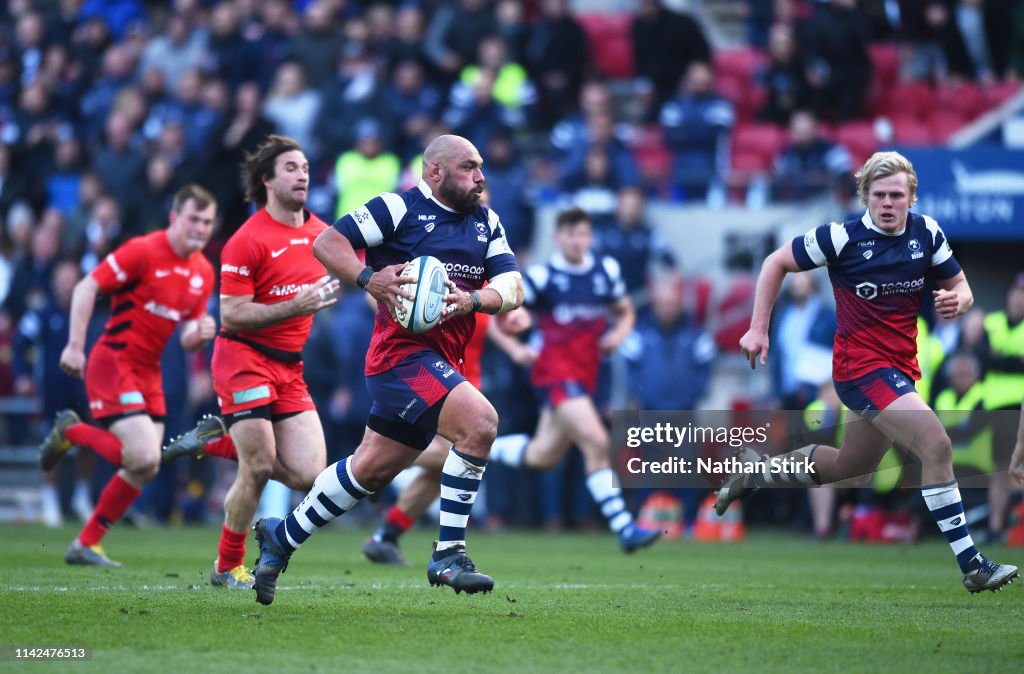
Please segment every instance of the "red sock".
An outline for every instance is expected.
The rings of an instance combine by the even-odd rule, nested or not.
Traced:
[[[87,547],[99,543],[102,539],[111,525],[119,519],[140,494],[141,490],[128,483],[119,475],[115,473],[102,492],[91,517],[78,536],[78,540],[82,545]]]
[[[413,519],[396,505],[390,508],[386,514],[385,518],[385,522],[391,525],[396,529],[398,533],[403,533],[412,527],[414,523]]]
[[[68,427],[64,434],[66,439],[73,444],[87,447],[91,449],[97,454],[116,466],[121,467],[122,463],[122,444],[116,435],[104,429],[81,422]]]
[[[220,539],[218,551],[217,572],[220,573],[234,568],[242,564],[245,556],[245,543],[248,531],[236,532],[228,528],[225,523],[222,527],[222,534]]]
[[[204,446],[203,451],[206,455],[216,456],[237,462],[238,458],[237,451],[230,435],[227,434],[215,440],[210,441]]]

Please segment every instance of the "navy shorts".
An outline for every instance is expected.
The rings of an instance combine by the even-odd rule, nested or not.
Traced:
[[[844,382],[836,381],[834,383],[839,398],[847,408],[869,419],[903,395],[916,391],[913,380],[906,374],[895,368],[880,368],[856,379]]]
[[[433,351],[425,350],[413,354],[389,370],[366,378],[367,388],[374,402],[370,411],[369,427],[385,436],[417,449],[424,449],[430,442],[436,432],[440,405],[451,390],[466,380],[450,363]]]

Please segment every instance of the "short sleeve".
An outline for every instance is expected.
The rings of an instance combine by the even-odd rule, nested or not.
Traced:
[[[91,273],[103,293],[110,293],[134,281],[138,280],[144,275],[148,260],[145,242],[140,236],[130,240],[107,256]]]
[[[220,293],[224,296],[255,296],[255,288],[253,273],[256,263],[248,235],[232,237],[225,246],[221,253],[220,284]]]

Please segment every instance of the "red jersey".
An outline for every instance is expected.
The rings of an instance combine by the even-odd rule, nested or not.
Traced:
[[[213,267],[201,252],[194,252],[186,258],[179,257],[171,247],[166,229],[133,238],[111,253],[91,273],[102,291],[112,296],[111,313],[100,342],[130,359],[156,365],[167,342],[179,321],[196,319],[204,315],[214,284]]]
[[[481,389],[481,359],[485,344],[488,325],[493,316],[479,311],[475,316],[475,325],[474,330],[465,349],[464,361],[462,374],[476,388]]]
[[[255,303],[271,305],[291,299],[301,290],[320,281],[327,274],[324,267],[311,253],[313,241],[328,226],[311,212],[300,227],[291,227],[274,220],[265,209],[261,209],[244,223],[225,245],[221,257],[221,296],[252,296]],[[239,336],[256,343],[282,351],[300,353],[310,333],[313,315],[297,316],[253,332],[238,332]]]

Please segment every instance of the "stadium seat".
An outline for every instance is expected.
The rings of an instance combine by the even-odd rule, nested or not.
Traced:
[[[933,108],[933,88],[927,84],[920,82],[906,82],[895,84],[888,92],[881,111],[891,118],[903,116],[913,116],[919,119],[926,119]]]
[[[922,123],[914,117],[908,116],[901,116],[890,120],[893,127],[893,142],[898,145],[905,146],[926,146],[934,143],[930,127]]]
[[[898,46],[888,43],[875,43],[868,46],[868,51],[874,70],[873,78],[881,80],[885,89],[889,89],[898,78],[901,58]]]
[[[928,123],[932,136],[936,143],[945,143],[949,140],[950,136],[964,126],[967,121],[959,113],[952,111],[936,110],[929,119]]]
[[[616,79],[627,79],[633,77],[634,71],[631,31],[631,16],[626,13],[615,14],[601,13],[578,14],[577,18],[586,33],[593,62],[604,75]]]
[[[671,170],[671,153],[664,142],[663,132],[659,124],[651,124],[637,129],[632,144],[632,152],[644,182],[648,185],[654,187],[659,187],[665,184]]]
[[[716,304],[714,314],[712,318],[713,336],[720,351],[727,352],[735,352],[739,350],[738,340],[748,331],[753,304],[755,283],[753,277],[747,276],[741,276],[733,279]]]
[[[836,140],[849,151],[855,166],[860,164],[876,151],[879,144],[874,129],[873,123],[868,121],[854,121],[840,124],[837,129]]]
[[[766,57],[761,51],[749,48],[718,51],[714,52],[712,60],[717,77],[733,77],[748,83],[752,81],[755,73],[766,61]]]
[[[787,139],[786,132],[780,127],[772,124],[758,123],[738,125],[734,132],[732,141],[734,157],[745,154],[756,154],[762,156],[769,166],[785,145]]]
[[[957,86],[939,87],[935,90],[933,101],[935,113],[942,112],[955,112],[965,120],[971,120],[981,113],[985,106],[981,91],[978,86],[972,83],[963,83]]]
[[[1024,90],[1024,88],[1019,83],[1009,82],[1004,82],[981,88],[982,97],[986,110],[996,107],[1017,94]]]

